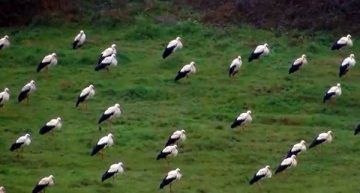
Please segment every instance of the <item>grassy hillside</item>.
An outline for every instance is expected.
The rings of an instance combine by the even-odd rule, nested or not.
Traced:
[[[41,177],[53,174],[56,179],[56,185],[47,191],[54,193],[74,192],[83,193],[107,192],[148,193],[158,192],[158,185],[168,170],[164,161],[156,161],[155,157],[162,148],[169,134],[177,128],[186,128],[188,139],[180,149],[179,156],[171,161],[171,168],[180,167],[184,176],[174,187],[177,193],[199,193],[260,192],[257,187],[248,185],[248,180],[259,168],[269,164],[274,169],[282,159],[288,148],[302,139],[309,143],[320,132],[331,129],[334,133],[334,142],[319,149],[315,148],[299,156],[299,166],[263,182],[262,192],[281,193],[359,192],[358,181],[360,177],[356,169],[360,160],[358,155],[360,139],[353,136],[353,129],[359,119],[360,71],[357,65],[345,78],[340,80],[337,75],[340,61],[352,52],[359,56],[360,47],[356,39],[354,47],[335,52],[328,50],[334,39],[323,33],[311,38],[297,33],[288,36],[246,27],[221,29],[203,26],[191,21],[182,22],[170,27],[155,25],[139,16],[135,25],[89,26],[30,27],[18,29],[2,28],[1,33],[10,35],[12,44],[10,48],[0,52],[1,89],[8,86],[12,92],[11,100],[0,113],[1,148],[0,165],[0,185],[4,185],[9,193],[20,192],[29,192]],[[101,113],[115,103],[121,103],[123,114],[116,121],[112,132],[115,136],[115,145],[106,151],[105,160],[89,156],[92,147],[98,139],[110,132],[106,125],[100,133],[96,123]],[[92,70],[100,52],[113,43],[117,43],[120,65],[109,74]],[[89,110],[84,112],[74,108],[75,101],[82,88],[91,83],[96,86],[96,95],[89,103]],[[35,73],[37,65],[43,56],[52,52],[58,53],[59,64],[50,70],[51,80],[46,80],[44,75]],[[21,160],[7,150],[16,137],[26,132],[32,135],[33,143],[25,149],[24,156]],[[126,167],[126,173],[112,182],[100,183],[100,176],[112,163],[122,161]],[[15,100],[21,87],[31,79],[36,80],[38,89],[32,97],[30,105],[18,104]],[[62,130],[57,132],[54,138],[48,135],[40,136],[37,130],[48,120],[61,115],[64,122]],[[253,122],[245,131],[231,130],[229,125],[237,115],[250,108],[253,113]],[[321,104],[324,91],[338,82],[342,82],[343,94],[334,106]],[[164,60],[160,57],[164,46],[177,35],[184,39],[184,49]],[[249,64],[245,60],[257,43],[269,43],[271,50],[271,55]],[[192,60],[197,63],[198,73],[187,79],[174,84],[173,78],[181,67]],[[303,53],[307,53],[309,64],[292,76],[287,75],[289,65]],[[228,64],[239,54],[243,56],[244,63],[238,76],[232,79],[227,76]],[[76,52],[70,48],[73,37],[83,28],[88,36],[87,44]]]

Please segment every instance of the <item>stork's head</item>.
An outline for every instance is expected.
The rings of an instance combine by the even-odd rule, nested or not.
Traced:
[[[34,84],[33,85],[36,83],[34,82],[36,81],[32,80],[31,79],[30,84]]]
[[[266,47],[270,46],[266,43],[263,45]]]
[[[116,44],[112,44],[111,46],[112,48],[116,48]]]
[[[111,132],[110,134],[109,132],[108,137],[113,138],[113,134]]]
[[[338,82],[336,86],[338,87],[341,87],[341,84],[339,83]]]
[[[5,39],[9,39],[9,36],[7,35],[4,36]]]
[[[247,114],[251,114],[252,113],[250,109],[249,111],[248,109]]]
[[[182,128],[181,133],[185,133],[187,132],[183,129]]]
[[[25,137],[30,138],[30,134],[26,133],[25,136]]]
[[[355,56],[352,52],[352,54],[350,54],[350,58],[353,58],[351,59],[355,58]]]
[[[349,40],[351,37],[351,35],[349,34],[346,36]]]
[[[61,117],[57,117],[57,120],[60,121],[61,121]]]
[[[115,107],[120,108],[120,104],[117,103],[116,105],[115,103]]]
[[[296,155],[292,155],[291,158],[294,159],[296,158]]]
[[[178,172],[180,172],[180,169],[178,168],[175,170]]]
[[[54,179],[56,178],[52,175],[50,175],[49,178]]]
[[[116,57],[116,54],[114,53],[110,56],[114,58]]]
[[[236,58],[239,60],[241,60],[241,56],[240,55]]]
[[[57,54],[55,53],[50,54],[53,56],[51,57],[57,57]]]
[[[302,141],[299,143],[304,144],[306,143],[305,140],[300,140]]]
[[[0,191],[5,191],[5,189],[2,185],[0,188]]]
[[[94,85],[92,84],[89,85],[90,88],[94,88]]]
[[[326,133],[331,134],[332,134],[332,131],[330,130]]]
[[[4,92],[9,93],[10,91],[7,87],[6,89],[5,87]]]
[[[82,30],[79,31],[81,32],[79,33],[84,34],[84,31]]]
[[[192,61],[190,64],[192,66],[196,65],[194,64],[196,63]]]
[[[118,165],[123,166],[123,163],[121,162],[119,162]]]
[[[181,40],[181,37],[178,36],[176,39],[177,40]]]
[[[177,148],[178,147],[175,143],[174,147]]]
[[[266,165],[265,168],[270,169],[270,166],[268,165]]]
[[[302,58],[306,58],[306,55],[304,54],[302,54]]]

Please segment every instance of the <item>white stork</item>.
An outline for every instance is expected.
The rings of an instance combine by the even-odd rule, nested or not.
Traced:
[[[251,112],[250,110],[246,111],[248,112],[242,113],[235,119],[231,125],[231,128],[236,128],[234,127],[246,125],[251,122],[252,122]]]
[[[339,77],[341,77],[345,75],[350,69],[350,68],[354,67],[356,63],[355,56],[354,54],[350,54],[350,56],[344,59],[341,64],[340,66],[339,73]]]
[[[120,116],[121,115],[121,111],[120,106],[119,104],[115,104],[115,105],[110,107],[103,113],[99,119],[98,124],[100,125],[102,122],[107,121],[108,121],[110,129],[111,129],[112,125],[112,123],[111,121],[115,118]],[[103,129],[100,126],[99,125],[99,130]]]
[[[0,108],[4,106],[5,103],[9,101],[10,97],[10,90],[7,88],[5,88],[3,92],[0,92]]]
[[[292,155],[296,155],[296,156],[301,153],[301,152],[306,151],[306,147],[305,143],[307,143],[303,140],[302,140],[298,143],[297,143],[294,145],[293,146],[288,152],[287,154],[287,158],[291,157]]]
[[[164,148],[158,155],[156,159],[156,160],[165,159],[167,160],[167,164],[169,165],[168,159],[166,158],[172,157],[176,157],[178,153],[177,145],[175,144],[176,145],[171,145]]]
[[[259,169],[258,171],[249,182],[250,186],[251,185],[263,179],[270,178],[272,177],[272,173],[269,165],[268,165],[263,168]]]
[[[1,50],[10,46],[10,42],[9,37],[10,36],[6,35],[4,37],[0,39],[0,50]]]
[[[171,191],[172,193],[171,188],[172,183],[176,181],[176,180],[180,180],[182,176],[181,172],[180,174],[180,169],[178,168],[176,169],[168,172],[168,173],[163,179],[160,185],[160,189],[163,189],[165,186],[170,185],[170,193]]]
[[[33,80],[32,80],[28,83],[22,88],[20,93],[18,97],[18,102],[20,102],[24,100],[25,99],[27,99],[27,103],[29,102],[29,98],[30,94],[32,94],[36,89],[35,81]]]
[[[103,59],[114,54],[116,55],[117,53],[116,46],[117,48],[116,44],[112,44],[111,47],[106,48],[105,50],[101,52],[98,62],[98,64],[102,62]]]
[[[178,144],[178,143],[186,140],[186,134],[185,136],[186,131],[184,130],[176,130],[176,131],[172,133],[172,134],[168,139],[165,145],[165,147],[176,144]]]
[[[241,56],[239,56],[233,60],[230,65],[229,70],[229,77],[235,76],[235,74],[237,74],[242,64]]]
[[[182,49],[183,47],[183,43],[182,45],[181,39],[182,38],[178,37],[175,39],[170,41],[164,50],[164,51],[162,56],[164,60],[166,58],[174,52],[179,49]]]
[[[53,175],[50,175],[50,176],[42,178],[36,185],[33,190],[32,193],[38,193],[42,191],[46,192],[45,191],[45,187],[46,188],[50,186],[52,186],[56,183],[54,183],[54,179],[55,179]]]
[[[287,158],[284,159],[278,167],[276,171],[275,170],[275,174],[279,173],[287,169],[292,167],[296,167],[297,166],[296,155],[292,155],[291,157]]]
[[[116,54],[114,53],[111,55],[106,57],[99,63],[95,66],[95,71],[100,71],[98,70],[107,69],[105,70],[109,71],[109,67],[113,66],[117,66],[118,62],[116,58]]]
[[[46,73],[48,72],[48,68],[53,66],[57,65],[58,62],[56,53],[51,53],[53,54],[50,54],[44,57],[40,63],[39,64],[37,68],[37,72],[39,72],[43,70],[44,68]]]
[[[332,137],[332,131],[327,131],[329,132],[320,133],[312,142],[309,147],[309,149],[321,144],[326,143],[331,143],[333,138]]]
[[[300,68],[301,67],[306,64],[307,64],[307,61],[306,56],[304,53],[301,57],[296,59],[293,63],[289,70],[289,74],[293,73],[299,70]]]
[[[329,100],[333,98],[335,98],[341,96],[342,92],[340,83],[336,83],[338,84],[336,86],[332,86],[325,94],[323,98],[323,103],[324,103]]]
[[[338,50],[345,46],[350,46],[350,48],[353,44],[352,40],[351,39],[351,35],[349,34],[346,36],[342,37],[338,40],[332,45],[331,50]]]
[[[5,187],[4,186],[0,186],[0,193],[6,193]]]
[[[43,135],[51,131],[54,131],[56,129],[61,129],[62,125],[62,119],[60,117],[56,117],[58,118],[52,119],[49,121],[44,125],[40,128],[39,133],[39,134]]]
[[[121,162],[113,164],[112,164],[108,170],[102,175],[102,182],[103,182],[109,178],[113,177],[113,180],[116,175],[124,173],[123,163]]]
[[[270,51],[268,47],[269,47],[267,43],[266,43],[262,45],[258,45],[255,50],[251,53],[248,59],[248,62],[252,62],[250,61],[260,58],[262,56],[268,55]]]
[[[100,152],[101,158],[102,159],[103,159],[103,155],[104,157],[102,150],[106,149],[107,147],[111,147],[113,144],[114,143],[113,138],[113,134],[109,133],[108,135],[101,138],[93,148],[92,153],[91,151],[91,156],[92,156],[98,153],[99,152]]]
[[[189,64],[184,65],[180,71],[178,71],[178,73],[174,80],[177,81],[185,77],[189,77],[190,73],[191,74],[197,73],[196,72],[195,62],[192,62]]]
[[[357,135],[360,131],[360,124],[358,124],[354,132],[354,135]]]
[[[86,39],[86,35],[83,30],[81,30],[74,39],[73,44],[73,49],[75,49],[79,48],[85,43]]]
[[[87,108],[87,101],[95,95],[95,88],[92,84],[87,87],[83,89],[78,97],[77,101],[75,106],[78,107],[80,103],[84,103],[85,105],[86,110]]]
[[[26,134],[24,135],[19,137],[15,142],[15,143],[12,144],[10,148],[10,151],[14,151],[18,149],[23,148],[25,146],[27,146],[31,144],[31,141],[30,134]]]

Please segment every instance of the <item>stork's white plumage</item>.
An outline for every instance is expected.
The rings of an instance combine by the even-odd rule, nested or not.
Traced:
[[[287,158],[284,159],[278,167],[276,171],[275,170],[275,174],[279,173],[289,168],[297,166],[296,155],[292,155],[291,157]]]
[[[321,144],[326,143],[331,143],[333,138],[332,135],[332,131],[327,131],[329,132],[320,133],[312,142],[309,147],[309,149]]]
[[[340,66],[339,73],[339,77],[341,77],[345,75],[350,69],[350,68],[354,67],[356,63],[355,56],[354,54],[350,54],[349,57],[345,58],[342,62]]]
[[[49,121],[44,125],[40,128],[39,133],[39,134],[43,135],[51,131],[54,131],[56,129],[61,129],[62,125],[62,119],[60,117],[56,117],[58,118],[52,119]]]
[[[230,65],[229,70],[229,77],[234,76],[235,76],[236,72],[237,74],[242,64],[241,56],[239,56],[233,60]]]
[[[114,142],[113,139],[113,134],[109,133],[108,135],[101,138],[93,148],[92,153],[91,151],[91,156],[92,156],[98,153],[99,152],[101,153],[101,157],[103,160],[103,153],[99,151],[103,151],[102,150],[112,146]]]
[[[158,160],[161,159],[165,159],[169,157],[176,157],[178,153],[177,145],[176,144],[174,145],[170,145],[164,148],[158,155],[156,159]]]
[[[303,140],[300,141],[300,142],[294,145],[293,146],[288,152],[287,154],[287,158],[293,156],[291,155],[296,155],[296,156],[301,153],[301,152],[306,151],[306,147],[305,143],[307,143]]]
[[[100,70],[105,69],[109,71],[109,67],[113,66],[117,66],[118,62],[116,58],[116,54],[114,53],[111,55],[106,57],[99,63],[95,66],[95,71],[99,71]]]
[[[44,68],[47,71],[49,67],[55,66],[58,62],[56,53],[51,53],[53,54],[50,54],[44,57],[42,61],[39,64],[37,68],[37,72],[39,72],[43,70]]]
[[[24,100],[24,99],[28,99],[29,100],[30,93],[31,95],[36,89],[35,81],[33,80],[32,80],[28,83],[22,88],[20,93],[18,97],[18,102],[20,102]]]
[[[121,115],[121,111],[120,106],[119,104],[115,104],[115,105],[108,108],[101,116],[98,122],[99,125],[103,122],[106,121],[108,121],[110,125],[109,126],[111,129],[112,123],[111,121],[115,118],[120,116]],[[99,126],[99,130],[101,130],[101,127]]]
[[[269,45],[266,43],[262,45],[258,45],[255,49],[250,55],[248,59],[248,62],[252,62],[250,61],[260,58],[262,56],[268,55],[270,51],[269,49]]]
[[[268,165],[263,168],[259,169],[258,171],[253,177],[250,181],[249,184],[251,185],[259,181],[267,178],[271,178],[272,177],[272,173],[269,165]]]
[[[164,60],[166,58],[174,52],[179,49],[182,49],[183,47],[183,43],[182,45],[181,39],[182,38],[178,37],[175,39],[170,41],[166,47],[164,51],[162,56]]]
[[[79,48],[85,43],[86,39],[86,35],[82,29],[76,36],[74,39],[73,44],[73,49],[75,49]]]
[[[15,143],[12,144],[10,148],[10,151],[14,151],[21,148],[25,145],[27,146],[31,144],[30,134],[26,134],[24,135],[19,137],[15,142]]]
[[[0,193],[6,193],[6,190],[4,186],[0,186]]]
[[[302,65],[307,64],[307,61],[306,56],[304,53],[301,57],[296,59],[293,63],[289,70],[289,74],[293,73],[299,70]]]
[[[176,144],[178,144],[178,143],[186,140],[186,133],[185,135],[186,131],[184,130],[176,130],[176,131],[172,133],[172,134],[168,139],[165,145],[165,147]]]
[[[52,186],[56,183],[54,183],[54,179],[55,179],[53,175],[50,175],[50,176],[42,178],[36,185],[33,190],[32,193],[38,193],[42,191],[46,192],[45,191],[45,187],[46,188],[50,186]]]
[[[0,39],[0,50],[1,50],[10,46],[10,42],[9,37],[10,36],[6,35],[4,37]]]
[[[189,64],[184,65],[180,71],[178,71],[178,73],[174,80],[177,81],[185,77],[189,77],[190,73],[191,74],[197,73],[196,72],[195,62],[192,62]]]
[[[236,128],[234,127],[246,125],[252,121],[251,112],[250,110],[246,111],[248,112],[242,113],[235,119],[231,125],[231,128]]]
[[[4,92],[0,92],[0,108],[4,106],[5,103],[9,101],[10,97],[10,90],[7,88],[6,88],[2,91]]]
[[[117,54],[117,50],[116,49],[117,45],[116,44],[112,44],[111,47],[107,48],[103,51],[101,53],[97,64],[100,64],[104,58],[105,58],[114,54],[116,55]]]
[[[350,46],[350,48],[353,44],[352,40],[351,39],[351,35],[349,34],[346,36],[342,37],[338,40],[332,45],[331,50],[338,50],[345,46]]]
[[[171,185],[174,181],[179,180],[181,179],[182,175],[179,168],[176,169],[169,172],[168,173],[163,179],[160,185],[160,189],[163,189],[166,185],[170,185],[170,193],[171,191]]]
[[[124,173],[123,163],[122,162],[118,162],[120,163],[112,164],[110,167],[102,176],[102,182],[103,182],[107,179],[111,177],[113,177],[113,180],[116,175]]]
[[[333,98],[335,98],[341,96],[342,92],[341,88],[341,84],[339,83],[338,82],[336,86],[332,86],[325,94],[323,98],[323,103],[324,103],[329,100]]]
[[[87,108],[87,101],[95,95],[95,88],[92,84],[87,87],[83,89],[78,97],[77,101],[75,106],[78,107],[80,103],[85,103],[85,107]]]

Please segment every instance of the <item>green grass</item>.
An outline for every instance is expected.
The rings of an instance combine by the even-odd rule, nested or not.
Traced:
[[[8,192],[29,192],[41,177],[53,174],[56,178],[56,185],[48,191],[52,193],[75,192],[81,193],[110,192],[145,193],[158,192],[158,185],[168,170],[164,161],[155,161],[156,155],[162,148],[169,134],[177,128],[186,128],[188,139],[180,149],[179,156],[171,161],[171,168],[180,167],[184,176],[174,187],[177,193],[199,193],[260,192],[257,187],[248,185],[248,181],[258,169],[268,164],[275,168],[291,145],[304,138],[308,143],[320,132],[331,129],[334,133],[334,143],[300,154],[298,167],[263,182],[262,192],[282,193],[357,192],[359,175],[356,169],[360,160],[358,153],[360,145],[359,139],[353,136],[353,129],[359,119],[360,71],[357,66],[342,80],[337,77],[339,62],[351,52],[359,53],[360,49],[356,39],[354,47],[335,52],[328,50],[334,38],[324,33],[311,38],[303,35],[285,35],[247,27],[231,27],[224,29],[203,26],[191,21],[185,21],[169,27],[152,23],[140,16],[135,25],[93,26],[78,26],[74,24],[56,27],[2,28],[2,32],[10,35],[12,44],[10,48],[0,52],[0,67],[1,77],[0,88],[9,87],[12,93],[11,100],[0,113],[1,148],[0,165],[0,185],[4,185]],[[107,126],[101,133],[97,129],[97,120],[104,109],[116,103],[121,103],[123,114],[114,124],[115,145],[106,150],[106,157],[103,161],[96,157],[89,156],[92,147],[99,138],[107,134]],[[109,74],[92,70],[100,52],[113,43],[117,43],[120,65]],[[91,83],[96,86],[96,95],[89,103],[89,110],[85,113],[73,107],[80,90]],[[21,160],[7,150],[16,137],[28,131],[32,136],[33,143],[25,149],[24,156]],[[50,70],[51,80],[46,80],[43,74],[35,73],[37,65],[43,56],[52,52],[58,53],[59,64]],[[117,178],[115,182],[100,183],[100,176],[110,165],[121,160],[126,167],[126,174]],[[253,113],[253,123],[244,131],[231,130],[229,126],[236,115],[250,108]],[[47,121],[60,115],[64,122],[62,130],[56,132],[56,137],[40,136],[37,130]],[[16,98],[21,87],[31,79],[36,80],[38,89],[32,96],[30,105],[17,104]],[[338,82],[342,82],[343,94],[334,106],[322,105],[324,91]],[[160,57],[164,46],[177,35],[184,39],[184,49],[164,60]],[[272,51],[270,55],[249,64],[245,60],[256,44],[268,42]],[[192,60],[197,63],[198,73],[187,79],[174,84],[173,79],[179,69]],[[287,71],[294,58],[300,57],[303,52],[307,54],[309,63],[297,73],[289,76]],[[239,75],[232,79],[227,76],[228,65],[240,53],[244,62]],[[72,39],[80,29],[85,29],[88,39],[84,47],[75,51],[70,49]]]

